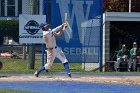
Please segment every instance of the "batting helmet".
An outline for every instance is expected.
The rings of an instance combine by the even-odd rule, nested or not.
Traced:
[[[40,26],[41,30],[44,26],[48,26],[50,25],[46,22],[47,23],[41,23]]]

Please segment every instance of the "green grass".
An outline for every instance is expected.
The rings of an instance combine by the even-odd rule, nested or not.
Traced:
[[[0,71],[1,74],[29,74],[34,73],[39,67],[40,69],[42,62],[41,64],[41,60],[36,60],[35,64],[35,68],[33,69],[28,69],[27,66],[27,60],[19,59],[0,59],[1,62],[3,62],[3,67]],[[51,69],[50,68],[50,72],[65,72],[64,68],[62,63],[54,63]],[[72,72],[80,72],[78,71],[82,72],[81,66],[83,65],[79,63],[70,63],[69,66],[70,64],[70,68]]]
[[[41,60],[36,60],[35,64],[35,68],[33,69],[28,69],[27,66],[27,60],[19,59],[0,59],[1,62],[3,62],[3,67],[0,71],[0,74],[33,74],[39,67],[40,69],[42,62],[41,64]],[[71,72],[75,72],[86,73],[103,74],[140,74],[140,72],[99,72],[99,70],[95,71],[86,71],[82,70],[82,64],[80,63],[71,63],[69,64],[70,66]],[[53,72],[51,73],[58,72],[65,72],[65,70],[62,63],[54,63],[52,67],[49,72]]]
[[[22,91],[12,90],[4,89],[0,89],[0,93],[42,93],[40,92],[28,92]]]

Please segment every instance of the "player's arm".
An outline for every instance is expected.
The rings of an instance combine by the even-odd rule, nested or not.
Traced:
[[[140,48],[138,48],[137,51],[137,58],[140,59]]]
[[[67,23],[63,23],[63,24],[53,29],[52,28],[52,32],[56,32],[62,29],[63,29],[63,28],[66,24]]]
[[[55,36],[61,36],[62,34],[65,30],[61,30],[61,31],[55,33]]]
[[[65,25],[64,25],[62,30],[58,32],[55,32],[55,36],[61,36],[66,29],[67,27],[66,23]]]
[[[133,58],[133,48],[132,50],[131,48],[130,53],[131,58]]]
[[[122,58],[122,55],[121,50],[119,50],[117,56],[117,58]]]

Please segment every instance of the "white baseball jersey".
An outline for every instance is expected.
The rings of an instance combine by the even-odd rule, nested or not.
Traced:
[[[45,41],[47,49],[48,48],[53,48],[57,46],[56,44],[56,40],[54,34],[55,36],[55,32],[56,32],[62,28],[62,25],[61,25],[51,30],[50,28],[48,31],[43,31],[43,38]]]
[[[57,46],[56,44],[56,40],[54,34],[56,32],[52,32],[54,31],[50,29],[47,31],[43,31],[43,37],[45,41],[47,49],[48,48],[53,48]]]

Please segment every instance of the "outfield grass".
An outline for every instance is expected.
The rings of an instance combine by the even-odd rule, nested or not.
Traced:
[[[0,74],[33,74],[39,67],[40,69],[42,62],[41,64],[41,60],[36,60],[35,64],[35,68],[33,69],[27,69],[27,60],[19,59],[0,59],[1,62],[3,62],[3,68],[0,70]],[[140,74],[140,72],[107,72],[91,71],[86,71],[82,70],[82,64],[80,63],[71,63],[69,64],[70,66],[71,72],[75,72],[88,73],[103,74],[125,74],[123,73],[128,74]],[[62,63],[54,63],[51,69],[50,68],[50,72],[65,72],[64,68]]]
[[[19,74],[27,74],[34,73],[39,67],[40,69],[42,62],[41,64],[41,60],[36,60],[35,64],[35,68],[33,69],[28,69],[27,66],[27,60],[19,59],[0,59],[1,62],[3,62],[3,67],[0,71],[1,74],[12,74],[10,73]],[[54,63],[50,71],[51,72],[65,72],[64,68],[62,63]],[[70,68],[72,72],[82,72],[81,66],[83,65],[79,63],[70,63]]]
[[[42,93],[40,92],[27,92],[23,91],[13,90],[4,89],[0,89],[0,93]]]

